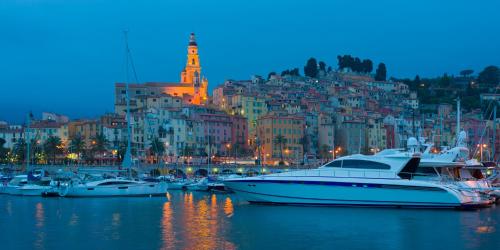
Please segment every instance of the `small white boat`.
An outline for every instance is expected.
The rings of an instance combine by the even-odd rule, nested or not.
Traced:
[[[20,187],[27,184],[28,183],[27,179],[27,175],[19,175],[15,176],[8,182],[7,183],[3,183],[2,187],[0,189],[0,193],[14,195],[16,195],[19,187]]]
[[[208,191],[209,188],[208,183],[209,185],[208,178],[204,177],[196,182],[189,184],[185,185],[184,188],[185,190],[196,191]]]
[[[117,178],[113,178],[109,179],[105,179],[81,183],[73,181],[62,184],[59,190],[60,196],[69,197],[98,197],[121,196],[157,196],[166,194],[168,186],[166,182],[148,182]]]
[[[183,190],[186,185],[189,185],[193,183],[193,181],[187,179],[184,179],[180,180],[174,180],[167,182],[168,184],[168,189],[171,190]]]

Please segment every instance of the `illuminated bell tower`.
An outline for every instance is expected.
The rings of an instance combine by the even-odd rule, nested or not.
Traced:
[[[181,83],[186,83],[191,84],[200,83],[201,67],[200,67],[198,51],[197,43],[196,42],[194,33],[191,33],[188,47],[187,60],[185,69],[181,72]]]
[[[192,104],[202,104],[206,102],[208,97],[208,80],[201,75],[201,68],[199,60],[198,49],[194,33],[191,33],[189,42],[188,47],[187,59],[186,66],[181,73],[181,84],[190,84],[193,88],[193,97]]]

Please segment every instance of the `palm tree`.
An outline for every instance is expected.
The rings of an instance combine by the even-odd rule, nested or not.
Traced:
[[[44,149],[46,154],[52,158],[52,164],[55,164],[57,155],[63,153],[63,146],[62,142],[60,138],[56,136],[50,136],[46,141],[44,145]]]
[[[127,147],[127,143],[123,141],[120,141],[118,144],[117,155],[119,160],[122,161],[123,161],[124,158],[126,153]]]
[[[0,139],[0,162],[2,162],[2,163],[7,161],[7,157],[9,150],[10,149],[5,148],[4,145],[6,143],[5,139],[1,138]]]
[[[84,152],[85,148],[85,143],[82,137],[79,135],[72,139],[69,146],[70,152],[74,153],[78,155],[79,158],[80,156],[80,154]]]
[[[283,155],[283,149],[286,143],[286,138],[282,135],[277,135],[274,140],[274,144],[279,146],[280,152],[280,160],[279,164],[281,165],[284,164]]]
[[[83,152],[85,148],[85,143],[82,137],[81,136],[77,136],[71,140],[69,148],[72,153],[74,153],[79,154]]]
[[[21,163],[24,162],[26,155],[26,145],[27,145],[25,140],[21,138],[15,143],[14,148],[14,155],[15,153],[17,163]]]
[[[329,153],[330,149],[328,145],[324,144],[323,144],[320,149],[320,154],[323,159],[328,159],[330,155]]]
[[[156,138],[153,138],[152,142],[151,142],[149,150],[155,155],[157,163],[158,161],[159,163],[159,158],[164,155],[165,148],[164,143],[160,141],[158,137],[154,137]]]
[[[93,154],[97,153],[98,154],[102,154],[106,151],[109,144],[109,142],[106,138],[102,133],[100,133],[92,139],[91,144],[91,150],[93,153]]]

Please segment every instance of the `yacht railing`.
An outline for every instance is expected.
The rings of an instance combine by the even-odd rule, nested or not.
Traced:
[[[342,169],[335,169],[319,168],[317,169],[299,170],[287,172],[273,174],[273,176],[284,177],[332,177],[355,178],[399,178],[396,173],[392,171],[376,170],[349,169],[344,168]]]

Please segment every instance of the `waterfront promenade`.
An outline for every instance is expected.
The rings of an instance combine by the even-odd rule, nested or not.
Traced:
[[[146,173],[152,174],[150,173],[165,175],[171,174],[174,175],[184,174],[188,176],[194,176],[201,175],[206,176],[207,174],[214,175],[227,175],[231,174],[254,175],[276,173],[291,170],[317,168],[319,165],[273,165],[254,165],[232,164],[181,164],[171,163],[169,164],[141,164],[132,167],[133,171],[141,174]],[[69,171],[73,172],[81,170],[88,171],[110,172],[115,171],[127,171],[119,165],[95,165],[73,164],[59,165],[30,165],[30,168],[35,169],[44,169],[51,173],[55,173],[57,171]],[[25,165],[0,165],[0,171],[6,172],[19,173],[25,171]]]

